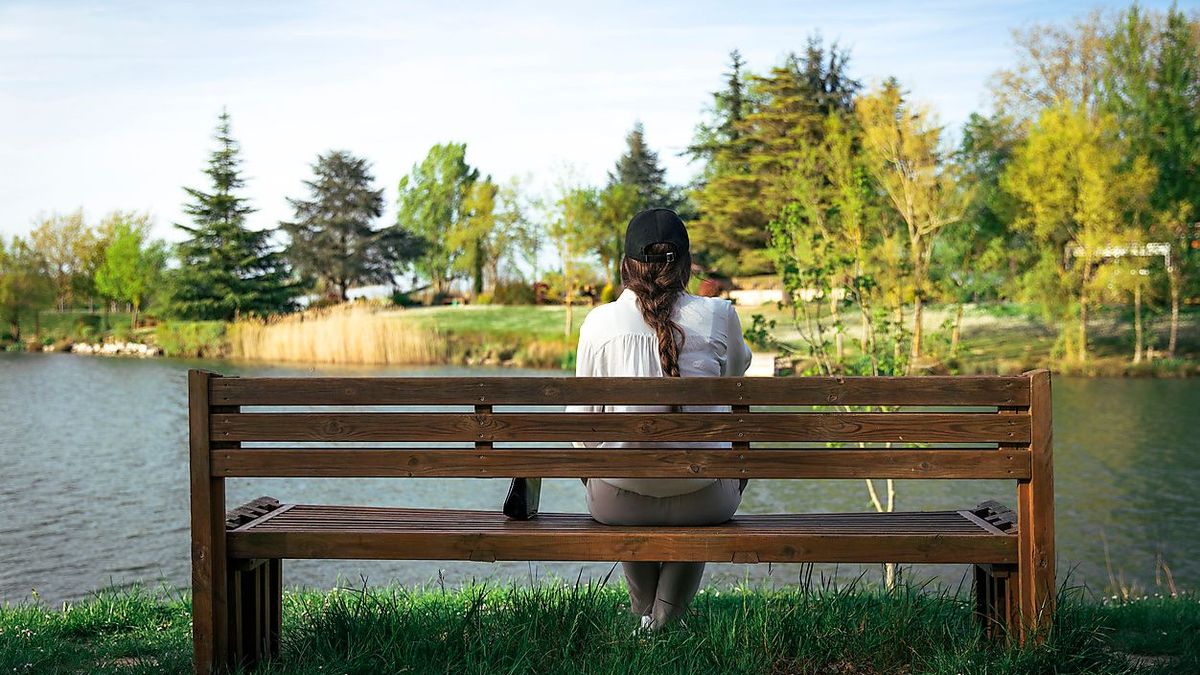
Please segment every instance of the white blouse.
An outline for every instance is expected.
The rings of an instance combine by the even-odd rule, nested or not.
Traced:
[[[641,317],[633,290],[625,289],[616,301],[594,308],[581,326],[576,361],[576,377],[638,377],[663,376],[658,350],[658,337]],[[673,318],[683,331],[684,337],[680,347],[678,364],[681,377],[708,376],[742,376],[750,365],[751,352],[744,339],[739,318],[728,300],[685,294],[680,295],[673,309]],[[667,497],[693,492],[712,484],[717,479],[600,478],[614,486],[652,497]],[[584,441],[574,443],[578,447],[730,447],[730,442],[646,442]],[[567,412],[669,412],[670,406],[632,405],[577,406],[567,406]],[[682,412],[729,412],[729,406],[681,406]]]

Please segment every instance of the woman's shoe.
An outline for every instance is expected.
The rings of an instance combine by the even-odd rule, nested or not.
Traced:
[[[653,632],[652,625],[652,617],[648,615],[644,615],[640,617],[640,626],[633,631],[633,637],[642,637],[652,632]]]

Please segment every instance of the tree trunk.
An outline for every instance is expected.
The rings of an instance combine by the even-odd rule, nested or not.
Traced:
[[[132,303],[131,326],[131,331],[136,330],[138,325],[138,316],[140,309],[140,302]]]
[[[834,291],[830,292],[830,306],[831,314],[835,324],[835,349],[836,359],[839,365],[843,363],[844,359],[844,332],[841,324],[840,301],[835,296]]]
[[[1180,293],[1180,285],[1178,277],[1174,274],[1169,275],[1170,283],[1171,307],[1171,314],[1168,345],[1168,357],[1174,359],[1176,350],[1179,319]]]
[[[893,348],[893,354],[894,360],[893,369],[901,362],[901,350],[900,331],[903,326],[903,305],[898,301],[895,310],[895,319],[896,327],[894,331]],[[898,374],[896,373],[888,373],[891,374]]]
[[[483,291],[484,285],[483,275],[484,263],[483,257],[484,253],[483,241],[482,238],[478,238],[475,243],[475,257],[473,267],[473,293],[472,300],[476,300]]]
[[[915,296],[914,301],[913,330],[912,335],[911,356],[910,360],[915,365],[919,359],[921,352],[923,329],[923,298],[919,291]]]
[[[572,334],[573,318],[572,289],[568,286],[565,296],[565,301],[566,305],[565,310],[565,318],[564,335],[569,340]]]
[[[1142,304],[1142,293],[1140,279],[1135,286],[1134,293],[1134,326],[1135,338],[1133,364],[1137,364],[1141,363],[1143,356],[1143,335],[1142,314],[1141,310]]]
[[[960,302],[957,306],[955,318],[952,329],[950,351],[952,356],[957,356],[959,351],[961,331],[961,324],[963,313],[963,306]]]
[[[1086,293],[1081,292],[1080,297],[1078,336],[1079,342],[1077,356],[1080,363],[1086,363],[1087,357],[1087,328],[1088,314],[1087,297]]]
[[[867,315],[867,311],[860,303],[860,313],[861,327],[859,340],[860,344],[860,349],[864,354],[868,353],[870,345],[869,332],[870,334],[870,323]]]

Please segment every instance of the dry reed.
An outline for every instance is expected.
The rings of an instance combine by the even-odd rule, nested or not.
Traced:
[[[435,330],[417,326],[392,313],[381,314],[368,305],[355,303],[272,318],[243,320],[232,324],[227,332],[232,357],[251,360],[357,365],[422,365],[447,363],[448,341]]]

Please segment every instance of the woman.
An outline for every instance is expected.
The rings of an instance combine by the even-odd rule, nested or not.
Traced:
[[[582,377],[655,376],[742,376],[749,365],[751,353],[744,340],[738,316],[728,300],[695,296],[686,292],[691,263],[688,237],[684,223],[669,209],[651,209],[635,215],[627,227],[621,273],[624,290],[617,300],[591,310],[580,330],[576,375]],[[632,526],[717,524],[730,520],[739,506],[745,482],[734,479],[655,479],[595,478],[585,480],[589,510],[593,518],[604,524]],[[685,611],[699,587],[705,563],[679,562],[624,562],[623,567],[634,615],[640,616],[643,629],[658,630]],[[590,447],[676,446],[680,443],[579,442],[575,445]],[[603,412],[670,412],[671,406],[605,406]],[[683,412],[729,412],[728,406],[682,406]],[[687,443],[696,447],[730,447],[728,442]],[[600,406],[571,406],[568,410],[600,412]]]

